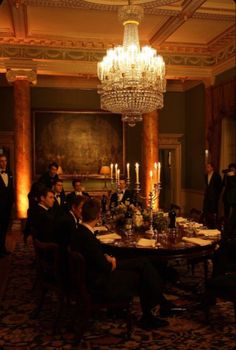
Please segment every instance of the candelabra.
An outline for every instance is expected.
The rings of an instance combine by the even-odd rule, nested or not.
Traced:
[[[150,213],[150,224],[149,228],[146,232],[149,236],[154,237],[155,233],[155,231],[153,227],[153,218],[154,204],[157,203],[156,207],[159,208],[159,199],[161,187],[161,183],[160,182],[156,184],[155,184],[153,188],[154,189],[150,191],[148,197],[147,196],[143,196],[140,194],[141,188],[140,184],[138,183],[135,184],[135,189],[137,198],[148,200],[148,206]]]

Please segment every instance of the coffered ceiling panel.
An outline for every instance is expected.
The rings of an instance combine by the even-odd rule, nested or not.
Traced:
[[[214,39],[224,32],[233,25],[233,22],[225,21],[211,21],[210,24],[208,20],[195,19],[190,19],[176,30],[166,41],[167,43],[174,42],[190,44],[207,44]]]
[[[28,21],[28,36],[35,37],[70,38],[85,39],[92,38],[101,40],[108,39],[111,41],[122,43],[123,33],[123,26],[121,22],[119,22],[116,12],[110,12],[106,11],[101,13],[93,10],[88,10],[56,8],[34,7],[29,6],[27,9]],[[158,16],[150,15],[145,17],[139,28],[140,35],[140,39],[144,41],[149,41],[150,37],[160,28],[162,24],[166,21],[167,17],[163,16]]]
[[[3,0],[0,6],[0,72],[4,72],[11,67],[24,68],[33,68],[39,74],[51,74],[61,76],[75,76],[84,79],[96,79],[96,65],[102,58],[106,49],[122,43],[123,35],[123,25],[118,21],[117,13],[120,6],[128,4],[128,0]],[[139,36],[141,45],[148,44],[157,49],[163,56],[165,60],[168,79],[180,79],[186,81],[190,79],[194,81],[204,78],[211,80],[215,75],[235,66],[235,0],[132,0],[131,3],[142,5],[144,9],[144,17],[139,26]]]

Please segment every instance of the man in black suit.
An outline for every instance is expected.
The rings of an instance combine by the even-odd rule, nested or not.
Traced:
[[[63,180],[59,179],[56,179],[54,182],[53,186],[52,190],[53,189],[55,199],[54,204],[52,209],[55,216],[57,218],[61,217],[65,212],[66,208],[66,198],[65,193],[63,187]]]
[[[33,207],[29,214],[30,215],[29,220],[31,224],[34,231],[35,236],[39,241],[46,242],[57,242],[55,234],[55,218],[52,211],[52,208],[55,200],[53,191],[47,188],[43,188],[39,194],[39,200],[38,204]]]
[[[55,162],[51,162],[48,167],[48,171],[42,175],[39,179],[39,182],[45,185],[46,188],[52,189],[54,182],[59,178],[57,173],[59,165]]]
[[[203,214],[206,221],[207,226],[211,227],[209,228],[214,228],[216,224],[216,221],[218,213],[218,203],[222,188],[222,180],[220,174],[214,170],[214,166],[212,163],[208,163],[206,166],[205,185],[205,189],[203,207]]]
[[[143,328],[148,329],[156,328],[168,325],[166,321],[155,317],[152,312],[152,308],[159,304],[161,305],[161,314],[166,316],[171,307],[162,293],[162,288],[160,278],[157,272],[149,260],[144,258],[117,261],[116,258],[103,253],[102,247],[100,241],[94,236],[94,228],[100,217],[100,203],[94,199],[89,199],[84,204],[82,208],[82,218],[83,222],[79,225],[77,230],[72,233],[70,245],[73,251],[78,251],[84,256],[86,263],[87,280],[90,291],[96,295],[104,296],[112,300],[117,300],[128,297],[131,297],[137,294],[139,295],[143,313],[140,324]]]
[[[79,222],[81,221],[81,212],[83,203],[86,201],[86,197],[82,196],[76,196],[76,197],[72,199],[69,205],[68,211],[64,213],[64,214],[58,221],[56,225],[57,226],[57,230],[60,242],[65,246],[69,245],[71,235],[72,235],[75,230],[77,230]]]
[[[72,180],[72,185],[74,189],[75,190],[71,192],[67,195],[66,200],[69,206],[70,206],[70,204],[73,200],[75,198],[78,196],[84,196],[88,198],[90,198],[89,194],[87,192],[86,193],[82,187],[81,182],[82,181],[78,178]]]
[[[132,191],[126,188],[126,183],[125,179],[120,179],[120,182],[118,192],[116,192],[111,195],[110,202],[110,208],[118,206],[120,203],[124,203],[127,202],[132,203],[133,201],[133,195]]]
[[[0,258],[11,253],[7,251],[5,246],[6,236],[10,221],[12,206],[14,201],[14,197],[13,178],[12,174],[7,168],[7,157],[1,153],[0,158]]]

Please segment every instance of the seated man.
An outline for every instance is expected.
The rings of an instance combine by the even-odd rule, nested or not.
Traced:
[[[60,242],[65,246],[69,246],[68,245],[70,241],[70,237],[77,228],[80,221],[81,223],[81,214],[82,206],[86,200],[86,197],[82,196],[77,196],[71,200],[70,203],[69,207],[69,211],[65,213],[64,214],[58,221],[56,225],[57,229],[56,228],[59,238]]]
[[[132,191],[126,188],[126,183],[125,179],[122,178],[120,181],[118,192],[116,192],[111,195],[110,202],[110,208],[115,207],[121,203],[123,203],[127,202],[132,203],[133,201],[133,195]]]
[[[84,190],[81,185],[81,180],[79,179],[73,179],[72,181],[72,185],[74,189],[75,190],[71,192],[67,195],[66,200],[69,206],[70,206],[70,202],[77,196],[85,196],[89,198],[90,197],[88,193],[84,191]]]
[[[43,242],[56,242],[55,231],[55,219],[52,210],[53,205],[55,200],[53,191],[46,188],[42,188],[39,194],[39,200],[38,204],[33,207],[29,214],[30,215],[29,220],[33,229],[34,229],[35,233],[37,239]]]
[[[61,217],[64,213],[66,209],[66,200],[64,191],[63,186],[63,180],[59,179],[56,179],[53,184],[53,188],[55,199],[54,203],[53,208],[52,207],[55,216],[57,217]]]
[[[40,177],[38,182],[39,182],[45,185],[47,188],[52,189],[52,187],[56,179],[57,180],[59,178],[57,173],[58,169],[58,164],[55,162],[51,162],[48,167],[48,171],[46,172]]]
[[[130,297],[139,294],[143,315],[140,323],[143,328],[148,329],[156,328],[168,325],[167,321],[157,318],[153,315],[152,310],[156,305],[161,305],[160,313],[166,316],[168,311],[171,311],[170,305],[162,294],[162,290],[160,278],[157,272],[149,260],[144,258],[117,261],[115,257],[110,256],[103,253],[101,244],[94,234],[94,228],[100,217],[100,202],[94,199],[90,199],[84,203],[82,210],[82,224],[78,224],[78,229],[72,234],[70,244],[72,251],[78,251],[84,256],[86,263],[88,288],[92,294],[108,298],[110,300],[118,300]]]

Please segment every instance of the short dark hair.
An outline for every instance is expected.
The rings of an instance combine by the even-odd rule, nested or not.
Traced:
[[[63,183],[63,180],[58,178],[53,181],[53,185],[56,185],[58,183]]]
[[[232,168],[236,169],[236,163],[230,163],[228,166],[228,168]]]
[[[122,180],[126,182],[126,180],[125,176],[121,175],[123,176],[120,176],[120,180]]]
[[[40,200],[41,196],[46,197],[49,192],[54,193],[54,191],[46,187],[41,187],[43,188],[39,189],[38,194],[38,200]]]
[[[57,169],[59,168],[58,163],[54,162],[51,162],[48,167],[50,170],[53,166],[54,167]]]
[[[95,220],[98,216],[99,212],[100,214],[101,206],[100,201],[99,201],[95,199],[88,199],[84,204],[82,208],[82,220],[85,222],[89,222]]]
[[[79,196],[72,197],[70,201],[68,203],[68,208],[70,209],[74,206],[78,207],[78,206],[82,205],[80,204],[84,202],[88,199],[84,196],[78,195]]]
[[[75,185],[78,181],[79,182],[81,183],[81,179],[79,178],[75,178],[77,179],[73,179],[72,182],[72,186],[75,187]]]

